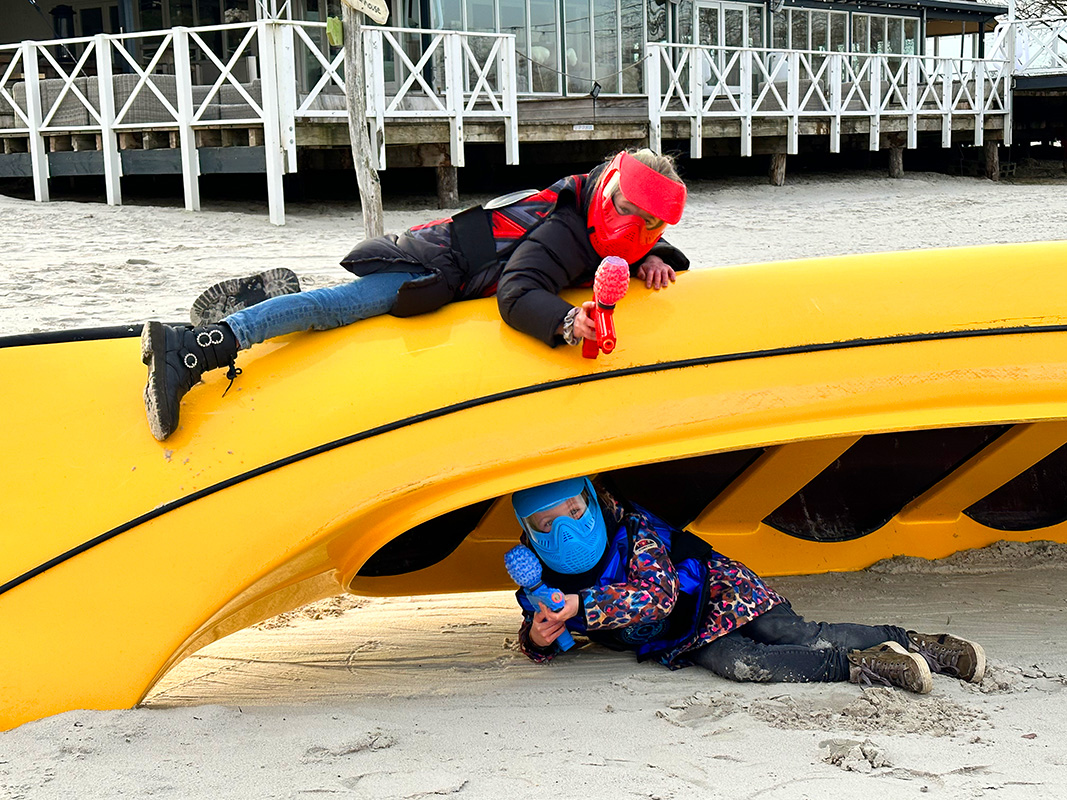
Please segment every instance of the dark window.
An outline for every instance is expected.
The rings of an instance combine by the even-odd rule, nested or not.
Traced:
[[[1009,426],[976,427],[866,435],[763,521],[767,524],[794,537],[815,541],[842,541],[861,537],[881,528],[906,505],[929,489],[1007,430]]]
[[[380,577],[404,574],[428,567],[441,561],[451,554],[477,526],[495,500],[491,499],[450,512],[421,524],[403,533],[378,550],[363,566],[358,573],[360,577]]]
[[[979,523],[998,530],[1011,531],[1033,530],[1058,524],[1067,521],[1067,444],[1052,453],[999,488],[965,510],[966,515]]]
[[[80,16],[81,36],[91,36],[105,32],[103,26],[103,13],[101,8],[88,8],[80,10]]]
[[[731,483],[765,451],[758,448],[643,465],[613,471],[600,475],[608,489],[617,489],[621,497],[644,507],[677,528],[685,528]]]

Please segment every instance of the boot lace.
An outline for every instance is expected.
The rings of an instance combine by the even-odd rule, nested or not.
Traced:
[[[221,397],[225,397],[237,376],[242,375],[242,370],[235,365],[235,360],[230,360],[227,371],[225,375],[229,382]]]
[[[932,672],[945,674],[959,678],[960,672],[958,665],[961,654],[959,648],[946,645],[936,640],[921,639],[917,651],[926,661]]]
[[[877,662],[877,668],[865,662],[858,663],[860,674],[860,684],[864,686],[880,685],[890,687],[897,687],[903,685],[903,664],[895,663]]]

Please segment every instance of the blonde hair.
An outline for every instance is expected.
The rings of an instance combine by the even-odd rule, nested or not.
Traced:
[[[634,157],[638,161],[677,183],[684,183],[677,171],[675,160],[673,156],[660,154],[648,148],[630,148],[625,151]]]

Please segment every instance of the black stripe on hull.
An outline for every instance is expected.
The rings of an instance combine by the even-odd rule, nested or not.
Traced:
[[[628,376],[670,371],[708,365],[782,356],[898,344],[1038,333],[1067,333],[1067,325],[1049,325],[935,332],[829,342],[707,356],[642,365],[578,376],[506,390],[427,411],[334,440],[266,464],[155,508],[62,553],[0,586],[1,595],[67,561],[146,522],[230,487],[308,458],[409,426],[462,411],[514,398],[571,386]]]

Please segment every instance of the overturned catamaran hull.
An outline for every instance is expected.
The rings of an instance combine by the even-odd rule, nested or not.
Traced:
[[[615,313],[620,346],[610,357],[584,361],[575,348],[549,349],[503,325],[491,300],[457,304],[421,318],[373,320],[330,332],[289,336],[241,354],[242,374],[226,397],[221,370],[186,396],[180,429],[162,445],[149,434],[142,411],[138,329],[0,340],[0,374],[5,374],[0,591],[0,729],[72,708],[130,708],[174,663],[212,641],[271,615],[343,591],[379,596],[509,588],[502,557],[519,535],[506,496],[517,488],[578,474],[606,473],[633,498],[767,575],[857,569],[896,553],[935,557],[1002,539],[1067,541],[1067,244],[1056,243],[870,255],[716,269],[683,275],[668,292],[653,293],[636,284]]]

